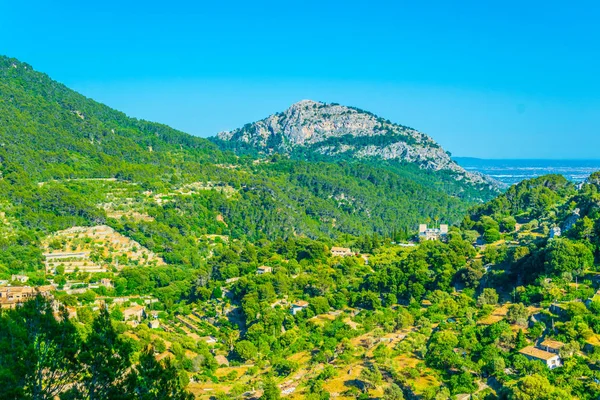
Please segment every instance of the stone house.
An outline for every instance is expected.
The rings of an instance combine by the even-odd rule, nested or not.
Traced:
[[[257,268],[257,274],[260,275],[268,273],[272,273],[272,267],[265,266],[261,266]]]
[[[140,321],[146,317],[145,309],[146,308],[140,305],[136,305],[128,308],[123,311],[124,320],[127,321],[135,320],[136,321]]]
[[[351,256],[354,254],[351,250],[350,248],[338,247],[334,246],[331,248],[331,252],[332,256],[337,256],[344,257]]]

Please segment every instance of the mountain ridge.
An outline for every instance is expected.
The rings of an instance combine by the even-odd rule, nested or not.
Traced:
[[[434,171],[446,171],[455,174],[455,179],[478,185],[487,185],[498,186],[497,182],[481,174],[470,172],[458,165],[444,149],[429,136],[415,129],[392,122],[360,108],[310,100],[302,100],[291,105],[287,110],[273,114],[263,119],[233,130],[217,133],[217,139],[224,142],[238,143],[242,146],[250,147],[267,154],[280,153],[291,155],[308,152],[331,158],[347,158],[359,160],[377,159],[387,161],[415,164],[422,169]]]

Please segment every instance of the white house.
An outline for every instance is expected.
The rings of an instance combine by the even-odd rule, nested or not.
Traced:
[[[557,341],[549,339],[545,339],[547,340],[542,341],[539,346],[541,349],[554,354],[559,354],[560,349],[565,345],[564,343]]]
[[[519,353],[523,354],[527,358],[530,360],[537,360],[541,361],[545,363],[549,369],[553,369],[562,366],[561,359],[559,355],[537,348],[533,346],[529,346],[520,350]]]
[[[309,306],[309,303],[305,301],[300,300],[293,303],[292,303],[291,307],[291,311],[292,315],[296,315],[299,312],[305,309]]]
[[[354,254],[350,248],[346,248],[333,246],[331,249],[331,252],[332,256],[338,256],[342,257],[351,256]]]

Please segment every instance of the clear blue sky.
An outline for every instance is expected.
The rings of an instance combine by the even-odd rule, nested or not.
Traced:
[[[498,158],[600,158],[600,6],[597,2],[509,1],[433,2],[397,1],[231,1],[227,2],[107,0],[94,2],[64,0],[56,1],[0,1],[0,53],[18,58],[84,94],[137,117],[158,121],[199,136],[209,136],[264,117],[304,98],[357,106],[428,133],[455,155]]]

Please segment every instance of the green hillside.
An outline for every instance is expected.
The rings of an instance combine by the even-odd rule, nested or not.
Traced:
[[[63,183],[68,179],[112,178],[140,185],[140,190],[166,194],[174,193],[186,185],[202,182],[218,187],[232,187],[234,195],[226,196],[219,192],[204,190],[184,200],[202,208],[209,219],[221,214],[226,225],[215,227],[214,220],[203,220],[203,229],[208,232],[253,237],[285,237],[304,234],[313,237],[336,237],[342,234],[359,235],[374,232],[387,236],[414,230],[419,222],[437,219],[450,222],[458,221],[469,201],[453,197],[456,187],[450,188],[433,174],[415,169],[409,174],[374,165],[322,161],[298,162],[276,157],[265,159],[241,158],[220,150],[210,141],[183,133],[160,124],[134,119],[74,92],[18,60],[2,57],[0,63],[0,169],[3,176],[3,198],[10,206],[7,212],[27,212],[45,206],[45,196],[56,196],[56,191],[65,193],[43,212],[52,214],[64,207],[95,208],[89,199],[81,199]],[[77,215],[78,223],[104,221],[101,209],[88,212],[65,212],[64,223],[52,225],[53,216],[40,223],[28,222],[30,228],[54,229],[69,226]],[[57,187],[51,194],[35,185],[52,180]],[[77,203],[73,205],[58,204],[62,201]]]

